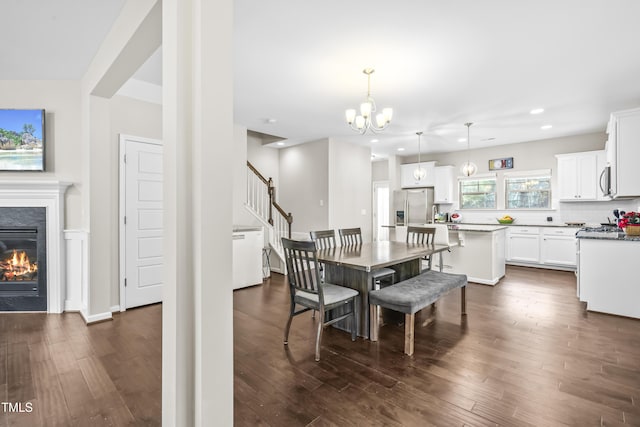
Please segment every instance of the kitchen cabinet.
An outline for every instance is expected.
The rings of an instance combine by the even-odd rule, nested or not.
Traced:
[[[602,159],[605,155],[604,150],[596,151],[556,155],[557,161],[558,187],[558,199],[562,201],[594,201],[600,199],[599,181],[600,171],[598,169],[598,158]]]
[[[579,264],[578,269],[579,299],[587,303],[587,310],[637,318],[640,318],[640,288],[636,279],[637,275],[637,264],[640,257],[640,242],[616,239],[595,239],[579,238]]]
[[[435,168],[434,202],[435,204],[449,204],[453,203],[454,173],[454,166],[439,166]]]
[[[611,168],[611,196],[615,198],[624,197],[640,197],[640,169],[637,164],[640,157],[640,108],[635,109],[612,113],[607,127],[608,139],[606,146],[607,154],[607,159]]]
[[[507,263],[517,265],[567,270],[573,270],[576,266],[576,239],[575,234],[578,228],[568,227],[532,227],[510,226],[507,235]]]
[[[421,180],[417,180],[414,176],[414,171],[418,168],[418,163],[406,164],[400,165],[400,171],[401,175],[400,179],[402,188],[411,188],[434,187],[435,183],[435,162],[421,162],[421,166],[426,172],[425,178]]]
[[[543,229],[541,237],[541,264],[550,264],[559,266],[576,267],[576,239],[575,234],[576,230],[572,228],[558,228],[555,227]]]
[[[502,226],[474,225],[461,224],[449,232],[449,240],[452,244],[450,255],[446,254],[446,263],[443,271],[449,273],[466,274],[469,282],[495,286],[505,274],[505,240],[506,228]]]
[[[540,230],[536,227],[509,227],[508,231],[507,246],[507,261],[523,262],[530,263],[540,263]]]
[[[263,277],[262,264],[262,249],[264,245],[264,235],[261,227],[248,227],[246,228],[236,228],[233,233],[232,242],[232,277],[233,289],[241,288],[258,284],[262,284]]]

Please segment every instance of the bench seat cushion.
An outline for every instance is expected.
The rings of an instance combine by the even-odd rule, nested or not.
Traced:
[[[369,292],[369,303],[407,314],[413,314],[427,306],[438,300],[440,296],[455,288],[466,286],[467,282],[467,275],[445,273],[434,271],[427,271],[419,275],[387,287]]]

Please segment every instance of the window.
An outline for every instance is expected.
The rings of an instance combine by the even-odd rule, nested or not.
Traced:
[[[531,172],[529,175],[505,176],[505,187],[506,209],[551,209],[551,180],[550,173],[540,175]]]
[[[459,183],[460,189],[460,209],[496,209],[496,179],[494,175],[490,177],[482,177],[470,179],[461,179]]]

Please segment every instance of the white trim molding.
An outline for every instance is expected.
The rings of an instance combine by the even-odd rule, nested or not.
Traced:
[[[65,296],[65,247],[62,233],[64,218],[64,194],[71,183],[54,180],[0,180],[0,207],[46,207],[47,276],[47,313],[60,313],[64,310]]]
[[[64,230],[64,236],[66,243],[66,291],[64,311],[77,311],[81,313],[86,320],[88,313],[89,283],[89,233],[83,230]]]

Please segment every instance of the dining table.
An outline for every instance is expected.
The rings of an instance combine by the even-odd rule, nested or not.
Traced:
[[[326,282],[351,288],[359,291],[359,304],[358,335],[366,338],[370,337],[369,299],[368,294],[373,288],[372,274],[375,270],[386,267],[395,270],[395,283],[419,275],[422,271],[422,261],[424,257],[445,251],[449,249],[449,245],[410,243],[391,241],[377,241],[373,242],[317,250],[317,259],[324,267],[324,278]],[[345,320],[334,325],[341,329],[350,330]],[[442,271],[442,256],[440,260],[440,271]]]

